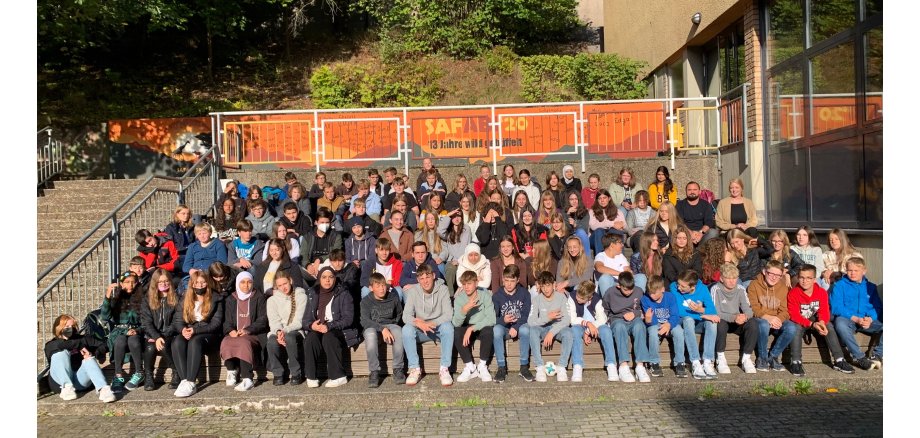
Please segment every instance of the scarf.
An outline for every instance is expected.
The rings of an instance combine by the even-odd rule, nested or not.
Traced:
[[[318,302],[317,313],[316,317],[318,318],[325,313],[325,309],[333,299],[333,291],[335,288],[335,280],[331,288],[326,289],[322,287],[320,281],[317,282]],[[331,272],[335,278],[335,272],[333,268],[329,266],[326,266],[319,270],[317,277],[321,278],[323,273],[327,271]]]
[[[253,288],[247,293],[242,292],[240,289],[240,284],[243,279],[247,278],[251,281],[253,280],[253,276],[248,272],[244,271],[237,275],[236,280],[236,295],[238,299],[244,301],[250,298],[253,293]]]

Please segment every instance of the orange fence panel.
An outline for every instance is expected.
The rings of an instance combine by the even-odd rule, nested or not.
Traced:
[[[557,106],[527,107],[502,107],[495,110],[498,127],[498,142],[500,149],[500,156],[536,156],[578,154],[577,147],[579,143],[577,124],[579,118],[580,108],[576,105],[561,105]]]
[[[643,103],[624,103],[590,104],[583,105],[587,120],[586,129],[587,151],[596,154],[627,153],[653,156],[666,148],[666,128],[665,119],[667,108],[665,103],[659,102]]]
[[[489,148],[492,138],[491,109],[477,109],[465,110],[433,110],[411,111],[407,112],[407,120],[410,144],[414,145],[412,149],[412,159],[419,159],[428,157],[439,158],[483,158],[489,156]]]

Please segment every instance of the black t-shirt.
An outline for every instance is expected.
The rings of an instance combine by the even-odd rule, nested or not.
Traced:
[[[406,198],[407,208],[411,210],[413,208],[418,207],[418,203],[414,195],[408,192],[404,191],[403,194]],[[382,208],[385,210],[391,210],[393,201],[396,195],[396,191],[388,194],[382,201]]]
[[[704,225],[715,228],[714,217],[714,211],[711,205],[706,200],[699,199],[696,205],[691,205],[685,198],[677,202],[676,209],[678,214],[691,231],[700,231]]]

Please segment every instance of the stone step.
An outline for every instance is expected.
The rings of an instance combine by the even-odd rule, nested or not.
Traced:
[[[92,187],[136,187],[143,180],[135,179],[98,179],[94,180],[57,180],[50,182],[49,189],[55,189],[79,188]]]

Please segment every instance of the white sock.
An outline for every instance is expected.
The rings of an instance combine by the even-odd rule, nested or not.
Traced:
[[[751,355],[749,354],[743,354],[742,356],[742,360],[750,360]]]
[[[471,371],[475,370],[475,366],[473,362],[470,362],[465,364],[465,368]]]
[[[487,367],[486,361],[481,359],[480,358],[479,366],[483,367],[483,368]]]

